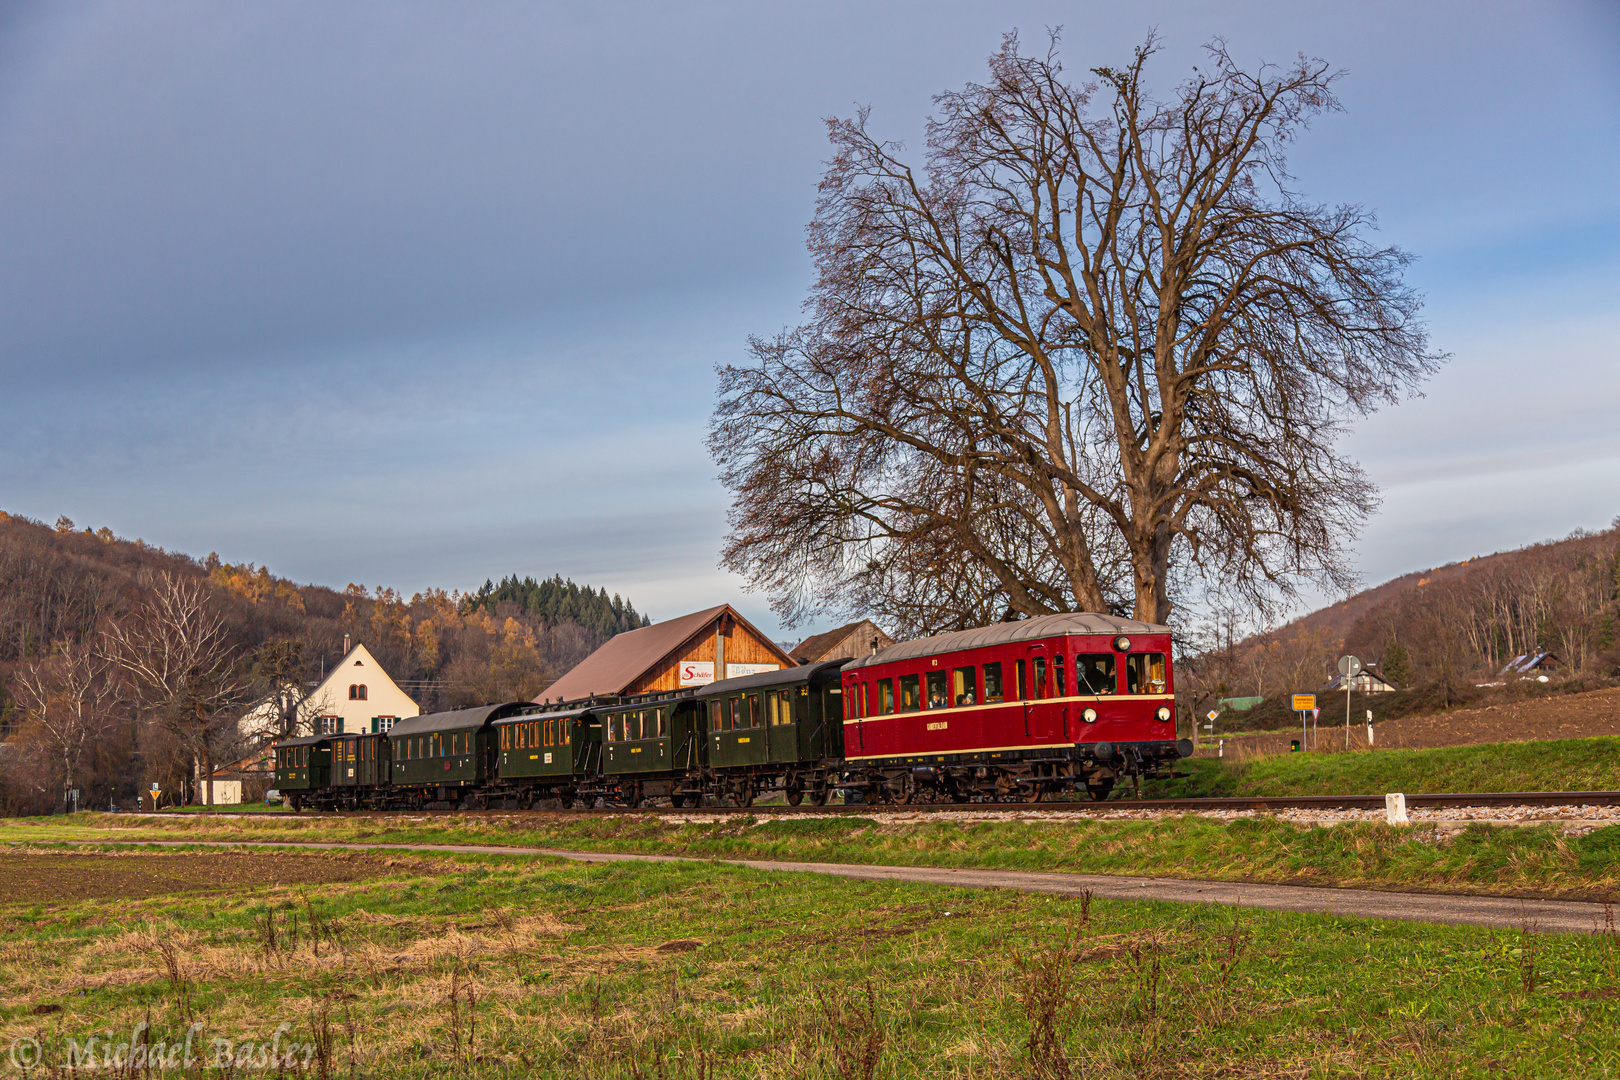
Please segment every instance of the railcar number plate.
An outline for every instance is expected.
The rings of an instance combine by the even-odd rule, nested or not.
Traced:
[[[737,741],[739,744],[748,743],[751,741],[751,737],[739,737]]]
[[[946,730],[948,727],[948,721],[939,721],[926,724],[926,729],[930,731],[935,731]]]

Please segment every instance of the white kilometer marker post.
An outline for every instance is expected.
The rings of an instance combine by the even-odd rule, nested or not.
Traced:
[[[1407,813],[1404,793],[1386,793],[1386,820],[1388,825],[1399,825],[1410,824]]]

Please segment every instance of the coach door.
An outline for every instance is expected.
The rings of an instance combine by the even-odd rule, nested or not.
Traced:
[[[1024,706],[1026,738],[1035,743],[1049,743],[1056,739],[1060,730],[1062,702],[1055,700],[1063,697],[1062,684],[1065,680],[1062,655],[1050,655],[1044,644],[1029,647],[1027,654],[1030,683]]]
[[[799,724],[796,709],[800,699],[798,689],[766,690],[763,695],[768,749],[768,760],[772,763],[793,762],[799,760],[798,742]]]

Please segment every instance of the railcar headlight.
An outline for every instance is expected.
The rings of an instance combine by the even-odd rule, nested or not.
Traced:
[[[1157,718],[1161,721],[1168,722],[1171,718],[1172,714],[1170,708],[1161,706],[1157,711]]]
[[[1097,710],[1088,707],[1083,711],[1082,716],[1084,722],[1089,724],[1097,722],[1098,717]]]
[[[1117,637],[1113,641],[1113,645],[1116,651],[1123,652],[1128,652],[1131,646],[1131,639],[1127,636],[1122,635]]]

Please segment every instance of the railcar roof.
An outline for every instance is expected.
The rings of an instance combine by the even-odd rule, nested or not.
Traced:
[[[713,682],[699,689],[694,697],[705,698],[750,689],[807,682],[818,672],[842,667],[846,661],[838,660],[805,665],[793,668],[764,672]]]
[[[1171,632],[1168,626],[1143,622],[1094,613],[1063,613],[953,632],[895,644],[848,663],[850,669],[983,647],[1070,634],[1098,635],[1167,634]]]
[[[533,702],[509,702],[498,704],[417,716],[396,721],[388,733],[391,738],[438,732],[479,728],[487,722],[533,708]]]
[[[329,734],[322,735],[275,740],[273,744],[275,748],[310,746],[328,741],[335,736]]]
[[[534,712],[519,715],[502,717],[491,722],[495,725],[543,720],[570,719],[577,718],[594,712],[603,711],[598,708],[580,708],[564,711]]]

